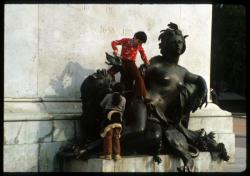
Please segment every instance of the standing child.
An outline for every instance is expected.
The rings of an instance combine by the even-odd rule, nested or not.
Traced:
[[[148,60],[144,50],[142,46],[143,43],[146,43],[147,39],[147,34],[143,31],[139,31],[134,34],[133,38],[123,38],[119,40],[116,40],[112,41],[111,45],[113,49],[113,53],[116,57],[118,54],[118,50],[117,46],[120,45],[122,46],[121,51],[121,57],[122,65],[124,69],[127,73],[127,78],[123,80],[123,81],[126,86],[126,88],[133,88],[133,82],[135,83],[134,86],[135,93],[137,97],[142,98],[145,102],[149,102],[151,100],[146,90],[143,78],[142,78],[141,74],[136,65],[136,56],[138,52],[139,50],[139,52],[144,63],[144,64],[149,65],[150,63]],[[108,71],[108,72],[114,79],[114,76],[118,71],[115,67],[111,67]]]
[[[103,108],[105,117],[102,124],[102,129],[100,134],[104,139],[104,144],[103,142],[104,150],[104,156],[100,157],[102,158],[110,160],[112,159],[112,151],[114,151],[114,158],[115,160],[119,160],[121,159],[120,138],[120,133],[122,129],[122,119],[123,113],[125,109],[126,100],[124,96],[122,96],[122,94],[125,88],[123,84],[121,83],[116,83],[113,88],[113,92],[112,93],[108,93],[101,102],[100,105]]]

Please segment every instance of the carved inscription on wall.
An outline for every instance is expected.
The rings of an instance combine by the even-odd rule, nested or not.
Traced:
[[[106,8],[106,13],[111,14],[113,13],[113,7],[109,5],[107,5]]]
[[[122,31],[122,35],[125,36],[130,36],[134,33],[133,32],[131,29],[127,28],[123,28]]]
[[[82,9],[84,10],[82,11],[89,11],[90,9],[89,5],[83,5]]]
[[[100,27],[100,33],[103,34],[107,34],[107,33],[111,34],[115,32],[115,30],[113,26],[110,26],[106,25],[108,26],[104,25],[106,26],[102,25]]]

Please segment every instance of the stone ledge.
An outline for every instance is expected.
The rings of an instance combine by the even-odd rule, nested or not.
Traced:
[[[82,111],[82,106],[81,102],[4,102],[4,121],[14,121],[37,120],[42,120],[63,119],[73,119],[75,120],[80,119]],[[231,113],[227,111],[222,110],[216,105],[212,103],[208,103],[207,108],[198,109],[195,113],[191,113],[190,116],[193,122],[196,118],[200,119],[201,117],[205,119],[206,118],[211,118],[213,121],[220,118],[232,117]],[[231,119],[230,119],[227,120],[228,124]],[[229,128],[231,131],[231,126]],[[202,120],[197,120],[200,121]],[[227,131],[222,131],[225,132]]]
[[[233,117],[219,116],[205,117],[201,116],[199,116],[194,117],[190,117],[188,128],[192,130],[197,130],[201,128],[204,128],[206,132],[208,132],[212,131],[216,133],[233,133]]]
[[[198,116],[206,116],[211,117],[216,116],[214,117],[221,116],[232,116],[232,113],[228,111],[222,109],[217,105],[213,103],[208,103],[206,108],[205,106],[204,108],[204,104],[201,109],[199,109],[193,113],[192,113],[189,115],[193,117]]]
[[[170,155],[160,155],[162,161],[159,165],[153,161],[153,156],[123,156],[122,160],[116,162],[112,160],[110,161],[96,158],[90,159],[86,161],[71,159],[65,159],[63,169],[64,172],[177,172],[176,168],[184,165],[181,159],[174,157]],[[223,172],[224,161],[220,160],[212,160],[211,156],[209,152],[201,152],[199,156],[194,159],[195,164],[194,171],[197,172]]]
[[[80,98],[76,99],[78,98],[64,97],[50,97],[52,98],[46,97],[26,97],[28,98],[22,97],[17,98],[11,97],[4,97],[4,102],[81,102],[81,99]]]
[[[81,113],[21,113],[5,112],[4,115],[4,120],[5,122],[12,121],[39,121],[56,120],[79,120],[81,116]]]
[[[73,101],[69,101],[65,102],[61,101],[62,102],[59,101],[55,102],[4,102],[4,112],[7,113],[41,113],[62,114],[81,114],[82,110],[82,104],[81,102]],[[209,102],[206,108],[203,106],[200,110],[199,108],[196,112],[189,114],[193,117],[197,117],[204,116],[210,117],[229,116],[233,116],[230,112],[223,110],[217,106],[218,105]]]
[[[189,123],[189,129],[196,130],[202,128],[209,132],[209,131],[213,131],[217,133],[229,133],[233,132],[233,118],[231,117],[221,117],[223,116],[215,117],[206,117],[200,116],[192,117],[191,115]],[[5,112],[4,115],[4,122],[9,122],[30,121],[42,121],[61,120],[80,120],[81,116],[81,113],[29,113],[21,113]]]
[[[42,113],[61,114],[77,114],[82,112],[82,106],[81,102],[4,102],[4,112],[7,113]]]

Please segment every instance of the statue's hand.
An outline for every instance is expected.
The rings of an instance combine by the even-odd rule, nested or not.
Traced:
[[[141,64],[139,68],[140,71],[142,76],[144,76],[146,71],[147,70],[149,65],[147,64]]]

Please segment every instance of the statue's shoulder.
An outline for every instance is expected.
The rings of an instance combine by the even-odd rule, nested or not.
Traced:
[[[176,65],[179,69],[185,72],[188,72],[188,70],[184,67],[178,64],[179,65]]]
[[[150,63],[152,64],[161,62],[162,58],[162,56],[158,55],[156,56],[155,56],[150,59]]]

